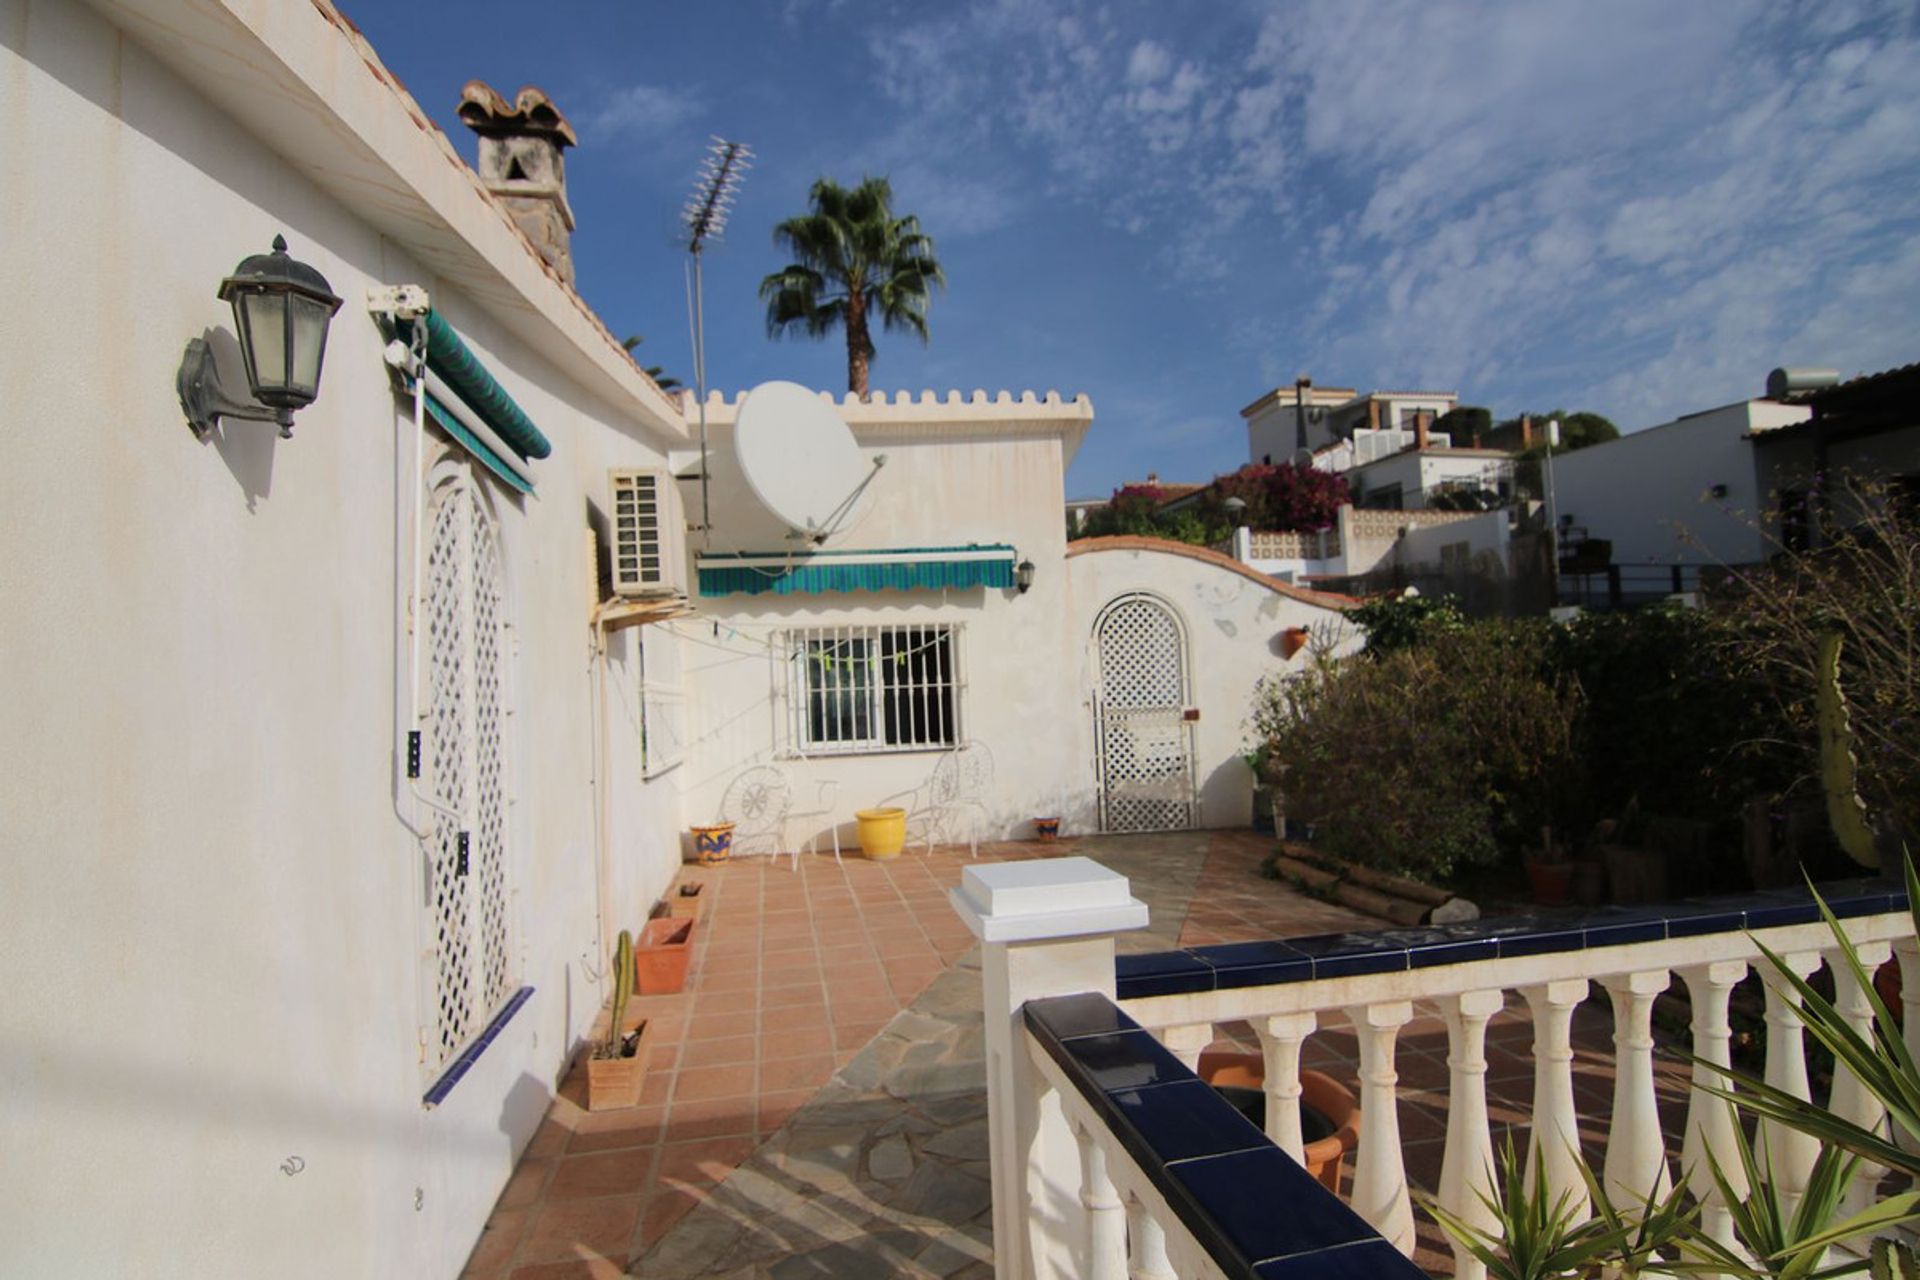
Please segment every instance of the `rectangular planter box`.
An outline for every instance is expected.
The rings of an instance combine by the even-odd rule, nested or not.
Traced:
[[[637,1026],[638,1036],[635,1055],[625,1058],[603,1059],[592,1056],[591,1051],[587,1060],[587,1110],[598,1111],[637,1106],[642,1091],[651,1045],[650,1025],[644,1020]]]
[[[665,902],[667,917],[673,919],[699,920],[709,894],[708,885],[703,880],[686,880],[677,884],[670,890]]]
[[[667,917],[652,919],[644,925],[635,949],[636,989],[642,995],[674,994],[681,991],[685,984],[692,952],[692,941],[695,928],[695,920]]]

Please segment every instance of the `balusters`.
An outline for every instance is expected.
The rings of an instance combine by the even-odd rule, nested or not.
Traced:
[[[1920,1063],[1920,938],[1906,937],[1893,942],[1893,951],[1898,960],[1902,983],[1901,1003],[1904,1007],[1903,1026],[1903,1039],[1910,1056]],[[1920,1151],[1920,1140],[1901,1128],[1896,1131],[1896,1142],[1906,1151]]]
[[[1411,1002],[1402,1000],[1352,1007],[1347,1011],[1356,1031],[1359,1048],[1363,1115],[1350,1206],[1388,1241],[1410,1257],[1415,1246],[1415,1229],[1399,1133],[1394,1056],[1398,1031],[1412,1016]]]
[[[1085,1128],[1075,1127],[1075,1137],[1081,1158],[1081,1202],[1086,1211],[1088,1235],[1087,1247],[1088,1273],[1093,1280],[1124,1280],[1127,1274],[1127,1224],[1123,1204],[1107,1168],[1107,1154],[1096,1135]]]
[[[1441,1205],[1456,1217],[1486,1231],[1492,1229],[1496,1218],[1481,1196],[1493,1196],[1493,1153],[1487,1113],[1485,1038],[1488,1021],[1504,1007],[1504,993],[1498,990],[1479,990],[1440,1000],[1448,1031],[1450,1080],[1445,1147],[1438,1197]],[[1453,1244],[1456,1280],[1484,1280],[1486,1265],[1458,1243]]]
[[[1159,1034],[1162,1044],[1191,1071],[1197,1072],[1200,1056],[1215,1038],[1213,1026],[1209,1023],[1173,1026],[1163,1029]]]
[[[1268,1016],[1254,1023],[1262,1049],[1264,1061],[1265,1127],[1267,1136],[1297,1161],[1304,1161],[1304,1144],[1299,1105],[1302,1089],[1299,1072],[1302,1041],[1316,1029],[1317,1019],[1313,1012]]]
[[[1886,1108],[1843,1062],[1836,1062],[1829,1109],[1837,1116],[1870,1131],[1886,1134]],[[1823,953],[1835,983],[1834,1006],[1851,1028],[1870,1044],[1873,1040],[1873,1016],[1865,985],[1858,981],[1841,951],[1834,949]],[[1864,1161],[1857,1168],[1842,1207],[1847,1215],[1865,1210],[1873,1201],[1875,1188],[1886,1167]],[[1891,957],[1891,944],[1883,941],[1855,943],[1855,952],[1870,981],[1875,971]]]
[[[1731,1103],[1706,1091],[1705,1085],[1731,1089],[1732,1079],[1695,1062],[1682,1154],[1683,1171],[1694,1195],[1703,1203],[1702,1222],[1709,1235],[1726,1245],[1734,1244],[1732,1219],[1713,1176],[1708,1157],[1714,1159],[1734,1192],[1743,1199],[1749,1190],[1744,1169],[1736,1153],[1734,1127],[1738,1123]],[[1731,1029],[1727,1012],[1732,989],[1747,975],[1747,961],[1731,960],[1684,967],[1678,970],[1688,989],[1692,1010],[1693,1053],[1706,1062],[1725,1066],[1730,1064]]]
[[[1798,999],[1770,963],[1759,967],[1766,987],[1765,1005],[1768,1028],[1764,1076],[1766,1083],[1805,1101],[1811,1098],[1804,1048],[1803,1023],[1798,1013]],[[1804,1192],[1819,1148],[1817,1138],[1765,1120],[1759,1122],[1774,1179],[1782,1191],[1782,1204],[1791,1212]],[[1780,957],[1791,971],[1804,978],[1819,966],[1820,958],[1817,952],[1790,952]]]
[[[1176,1280],[1174,1270],[1168,1257],[1164,1227],[1138,1198],[1134,1197],[1127,1203],[1127,1214],[1130,1274],[1131,1280]]]
[[[1532,1138],[1527,1160],[1527,1185],[1531,1188],[1543,1177],[1550,1193],[1549,1203],[1557,1203],[1564,1194],[1572,1224],[1586,1221],[1591,1215],[1590,1197],[1578,1167],[1579,1149],[1578,1117],[1573,1093],[1571,1027],[1572,1011],[1590,992],[1587,979],[1562,979],[1521,989],[1533,1015],[1535,1069]]]
[[[1665,1155],[1653,1075],[1652,1005],[1656,996],[1667,988],[1671,979],[1666,969],[1615,974],[1602,980],[1612,999],[1614,1011],[1615,1078],[1611,1121],[1603,1173],[1607,1189],[1617,1206],[1643,1204],[1650,1195],[1664,1197],[1673,1186]]]

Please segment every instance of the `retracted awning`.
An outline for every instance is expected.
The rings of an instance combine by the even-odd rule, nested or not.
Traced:
[[[804,554],[773,552],[710,553],[697,558],[699,593],[703,598],[736,594],[825,594],[861,591],[908,591],[1015,587],[1016,550],[1008,544],[954,547],[850,551],[820,551]]]
[[[429,309],[422,315],[379,315],[384,332],[411,345],[417,337],[424,337],[427,373],[426,408],[434,421],[500,479],[523,493],[533,493],[533,476],[524,461],[550,456],[552,444],[453,329],[436,311]],[[401,379],[410,393],[414,391],[412,379],[403,373]]]

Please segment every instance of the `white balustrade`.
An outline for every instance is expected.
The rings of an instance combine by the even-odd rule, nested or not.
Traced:
[[[1703,1087],[1731,1088],[1730,1078],[1698,1062],[1692,1068],[1690,1100],[1682,1151],[1682,1166],[1692,1192],[1702,1205],[1702,1225],[1712,1237],[1729,1246],[1735,1243],[1732,1220],[1712,1171],[1715,1162],[1732,1190],[1743,1199],[1750,1189],[1736,1150],[1734,1128],[1737,1122],[1732,1104]],[[1687,985],[1692,1009],[1691,1029],[1694,1055],[1708,1063],[1727,1066],[1731,1063],[1731,1029],[1728,1010],[1732,990],[1746,975],[1749,966],[1745,960],[1726,960],[1681,967],[1677,971]]]
[[[1301,1096],[1300,1063],[1302,1043],[1318,1024],[1315,1013],[1277,1015],[1257,1020],[1254,1027],[1262,1048],[1265,1131],[1273,1141],[1297,1161],[1304,1161],[1304,1141],[1299,1102]]]
[[[1764,1079],[1767,1084],[1805,1101],[1811,1098],[1804,1044],[1804,1025],[1798,1013],[1798,1000],[1791,988],[1771,965],[1762,965],[1761,972],[1766,991],[1767,1034]],[[1780,1189],[1783,1206],[1791,1210],[1804,1192],[1820,1146],[1813,1136],[1764,1120],[1759,1127],[1764,1140],[1771,1175]],[[1782,953],[1780,958],[1795,974],[1806,978],[1820,965],[1820,954],[1814,950],[1796,950]]]
[[[1520,988],[1533,1014],[1535,1033],[1533,1048],[1535,1063],[1533,1130],[1527,1159],[1526,1183],[1530,1189],[1544,1179],[1551,1203],[1558,1204],[1564,1195],[1572,1223],[1586,1222],[1591,1212],[1590,1197],[1578,1167],[1581,1157],[1577,1110],[1573,1090],[1571,1020],[1575,1007],[1590,993],[1586,978],[1572,978]]]
[[[1108,1172],[1106,1152],[1096,1132],[1081,1125],[1075,1131],[1082,1162],[1081,1186],[1082,1203],[1088,1215],[1087,1274],[1094,1280],[1124,1280],[1127,1275],[1127,1225],[1122,1200]]]
[[[1837,1116],[1870,1131],[1886,1134],[1888,1128],[1886,1107],[1844,1062],[1836,1062],[1828,1108]],[[1839,951],[1830,949],[1823,954],[1835,984],[1834,1006],[1854,1032],[1871,1044],[1873,1037],[1873,1017],[1867,991]],[[1871,1205],[1875,1189],[1886,1168],[1863,1160],[1855,1171],[1844,1204],[1847,1213],[1861,1212]],[[1854,950],[1870,982],[1875,971],[1891,957],[1891,945],[1885,942],[1863,943]]]
[[[1611,975],[1602,981],[1612,999],[1615,1018],[1615,1081],[1611,1122],[1603,1170],[1604,1185],[1615,1206],[1624,1208],[1644,1203],[1651,1196],[1664,1197],[1673,1187],[1660,1125],[1653,1070],[1652,1004],[1671,982],[1667,969]]]
[[[1169,1027],[1157,1033],[1163,1044],[1192,1071],[1197,1072],[1200,1056],[1216,1037],[1212,1023],[1202,1023]]]
[[[1389,1242],[1411,1257],[1416,1237],[1398,1122],[1395,1059],[1395,1047],[1399,1028],[1412,1018],[1411,1003],[1403,1000],[1355,1006],[1347,1010],[1359,1042],[1362,1122],[1351,1195],[1351,1207]]]
[[[1131,1280],[1177,1280],[1167,1255],[1166,1232],[1150,1209],[1137,1198],[1130,1198],[1127,1205],[1127,1220],[1130,1274]]]
[[[1443,998],[1440,1003],[1448,1030],[1450,1079],[1447,1129],[1438,1199],[1442,1207],[1459,1219],[1483,1230],[1491,1230],[1497,1220],[1487,1201],[1494,1196],[1494,1157],[1487,1110],[1485,1041],[1488,1021],[1504,1007],[1504,993],[1497,990],[1477,990]],[[1456,1280],[1485,1280],[1486,1266],[1457,1242],[1454,1246]]]

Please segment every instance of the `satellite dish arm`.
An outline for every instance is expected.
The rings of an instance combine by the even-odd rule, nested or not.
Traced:
[[[837,522],[854,506],[887,461],[887,455],[883,453],[873,457],[868,473],[841,502],[828,512],[826,519],[819,528],[809,530],[809,538],[817,544],[838,531]]]

